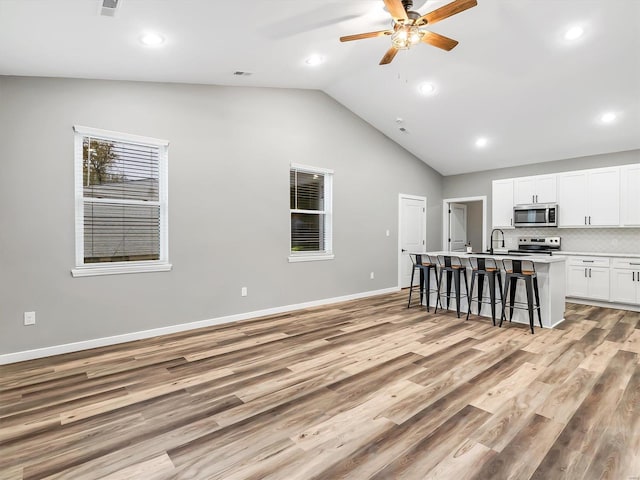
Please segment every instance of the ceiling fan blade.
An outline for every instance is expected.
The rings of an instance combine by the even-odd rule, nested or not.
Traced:
[[[448,51],[452,50],[459,42],[447,37],[433,32],[427,31],[422,38],[422,42],[427,43],[438,48]]]
[[[384,0],[385,5],[387,9],[391,15],[396,21],[403,20],[409,20],[405,9],[402,4],[401,0]]]
[[[399,50],[395,47],[391,47],[385,54],[379,64],[382,65],[389,64],[393,60]]]
[[[433,24],[477,5],[477,0],[455,0],[455,1],[422,16],[419,20],[426,21],[427,24]]]
[[[382,31],[370,32],[358,34],[351,35],[340,37],[340,42],[344,42],[362,39],[378,37],[386,35],[391,35],[393,32],[390,30],[384,30]]]

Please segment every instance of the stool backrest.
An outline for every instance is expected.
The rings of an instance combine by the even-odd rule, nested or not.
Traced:
[[[521,274],[525,272],[535,272],[534,262],[530,260],[510,259],[503,259],[502,261],[505,271],[512,272],[512,273]]]
[[[454,256],[442,255],[438,255],[437,260],[440,267],[461,267],[462,263],[460,257]]]
[[[470,257],[469,260],[471,265],[474,270],[485,271],[488,269],[498,270],[498,266],[496,260],[492,258],[484,257]]]

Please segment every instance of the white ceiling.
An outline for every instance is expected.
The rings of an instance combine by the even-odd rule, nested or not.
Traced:
[[[0,0],[0,74],[156,81],[228,85],[321,89],[444,175],[640,148],[640,0],[479,0],[477,6],[434,25],[432,30],[461,42],[451,53],[423,44],[399,53],[390,66],[377,65],[390,43],[388,36],[340,44],[339,36],[388,28],[389,22],[381,0],[122,0],[115,17],[99,16],[100,0]],[[143,47],[138,39],[142,32],[151,30],[166,36],[166,43],[160,48]],[[424,13],[446,4],[447,0],[414,0],[414,10]],[[584,35],[574,43],[564,39],[565,30],[576,24],[584,26]],[[420,96],[418,86],[427,80],[437,86],[434,96]],[[312,52],[324,56],[325,63],[313,68],[303,62]],[[605,126],[598,118],[607,110],[618,113],[616,121]],[[479,150],[473,143],[478,136],[488,137],[488,146]],[[236,70],[252,72],[252,76],[234,77]],[[406,134],[399,131],[398,117],[402,118]]]

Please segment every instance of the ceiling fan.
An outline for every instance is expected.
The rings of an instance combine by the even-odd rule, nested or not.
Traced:
[[[390,64],[399,50],[408,49],[421,42],[449,51],[457,45],[458,41],[452,39],[439,34],[422,29],[421,27],[433,24],[477,5],[477,0],[456,0],[433,11],[424,15],[411,10],[413,6],[413,0],[383,0],[393,19],[392,29],[345,36],[339,38],[341,42],[384,36],[391,36],[392,45],[381,60],[380,65]]]

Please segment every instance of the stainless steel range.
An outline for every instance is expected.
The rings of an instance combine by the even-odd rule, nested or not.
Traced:
[[[509,250],[508,253],[544,254],[549,255],[553,255],[554,252],[559,252],[561,245],[561,237],[518,237],[518,250]]]

